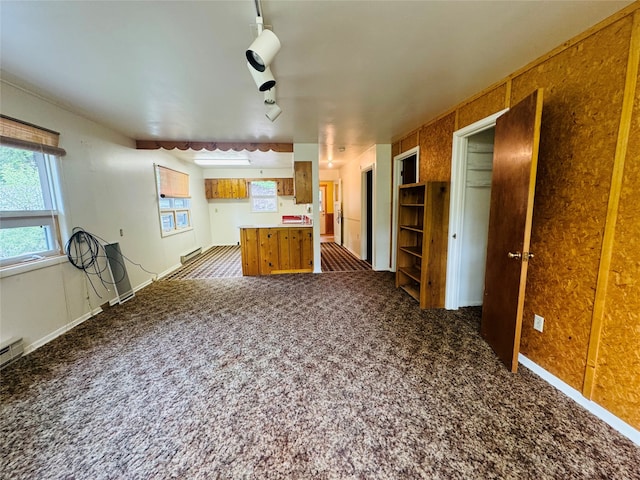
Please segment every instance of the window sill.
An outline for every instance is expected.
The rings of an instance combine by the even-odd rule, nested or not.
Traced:
[[[188,227],[184,228],[170,231],[162,231],[161,233],[161,237],[166,237],[171,236],[185,232],[194,230],[193,229],[193,227]]]
[[[57,256],[48,257],[44,259],[31,261],[7,266],[0,268],[0,278],[4,278],[52,266],[61,264],[68,260],[67,259],[66,255],[55,255]]]

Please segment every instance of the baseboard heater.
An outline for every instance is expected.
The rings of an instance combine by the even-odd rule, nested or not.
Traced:
[[[16,338],[14,337],[0,344],[0,369],[1,369],[20,358],[23,354],[24,350],[23,342],[22,338]]]
[[[180,258],[181,264],[184,264],[189,261],[196,257],[202,253],[202,249],[203,248],[199,247],[187,253],[183,254]]]

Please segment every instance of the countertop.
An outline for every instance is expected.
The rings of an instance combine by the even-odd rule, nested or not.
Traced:
[[[244,225],[239,226],[240,229],[257,228],[264,228],[262,229],[271,228],[312,228],[313,226],[312,224],[304,223],[281,223],[277,224],[266,224]]]

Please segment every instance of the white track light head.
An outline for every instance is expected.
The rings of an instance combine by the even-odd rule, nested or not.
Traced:
[[[274,122],[279,116],[282,112],[282,110],[278,105],[274,103],[274,104],[270,106],[267,110],[266,115],[268,119],[272,122]]]
[[[270,30],[263,30],[246,51],[246,58],[250,65],[256,70],[260,72],[264,72],[266,68],[270,65],[281,46],[280,42],[276,35]]]
[[[271,72],[270,68],[268,67],[262,72],[256,70],[252,68],[250,64],[247,63],[248,68],[260,92],[264,92],[272,89],[276,85],[276,81],[274,77]]]

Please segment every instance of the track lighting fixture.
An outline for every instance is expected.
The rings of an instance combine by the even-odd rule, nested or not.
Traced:
[[[279,116],[282,112],[281,108],[276,104],[274,102],[274,104],[270,106],[267,110],[266,115],[268,119],[272,122],[274,122]]]
[[[281,108],[276,104],[275,89],[276,81],[270,69],[270,65],[281,46],[280,42],[276,35],[270,30],[265,30],[262,17],[260,1],[256,0],[257,19],[256,20],[258,33],[257,37],[246,51],[247,66],[260,92],[264,92],[264,103],[267,108],[266,115],[269,120],[273,122],[277,119],[282,112]]]
[[[263,73],[271,63],[281,47],[280,41],[273,31],[263,29],[262,17],[258,16],[257,19],[259,33],[257,37],[246,51],[246,58],[250,65],[256,70]]]
[[[272,105],[276,103],[276,100],[275,87],[272,88],[264,92],[264,101],[265,105]]]
[[[269,90],[276,85],[276,81],[274,77],[271,72],[270,68],[268,67],[262,72],[258,71],[254,69],[247,63],[248,68],[259,91],[264,92]]]

